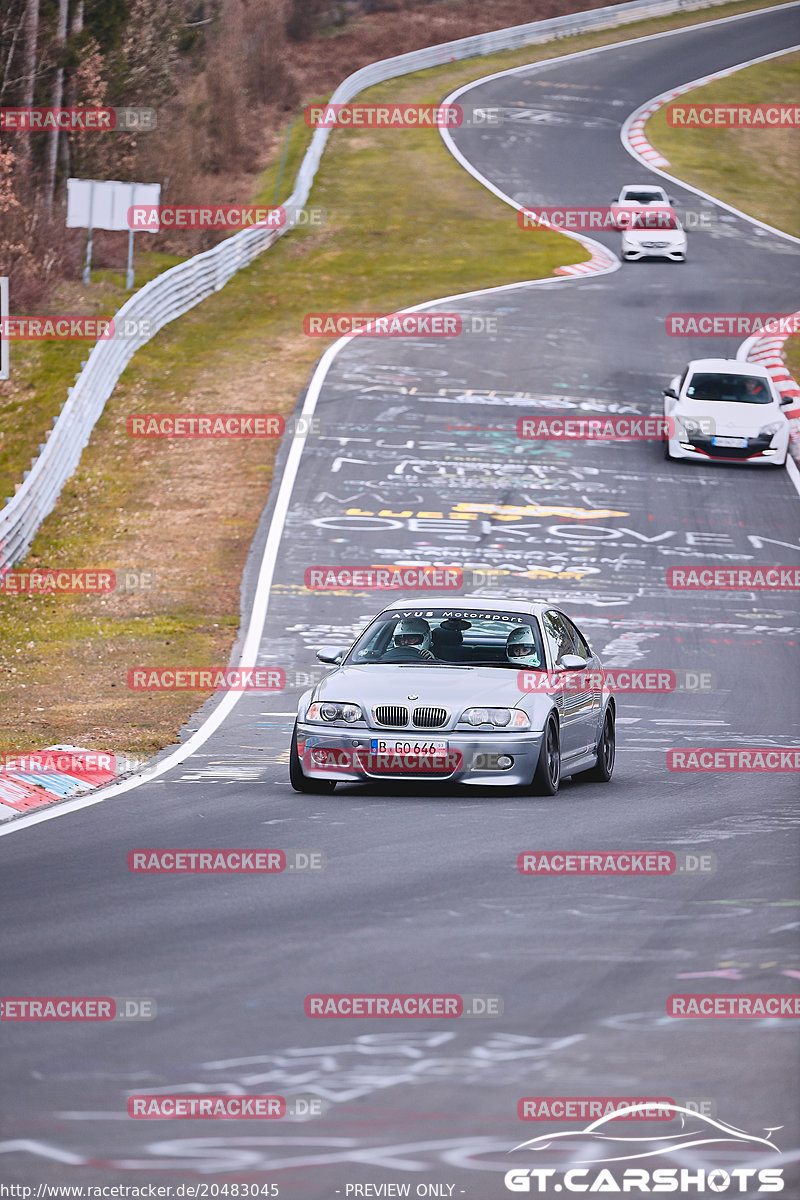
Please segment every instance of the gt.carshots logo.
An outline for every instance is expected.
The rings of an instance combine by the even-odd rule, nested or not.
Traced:
[[[783,1191],[784,1185],[781,1168],[736,1168],[729,1171],[718,1168],[713,1170],[667,1167],[652,1168],[626,1168],[619,1176],[619,1183],[609,1169],[592,1170],[584,1168],[575,1168],[562,1173],[550,1168],[517,1168],[509,1170],[504,1177],[505,1188],[513,1192],[533,1192],[541,1194],[551,1192],[594,1193],[695,1194],[747,1194],[755,1185],[759,1193],[777,1193]]]
[[[618,1108],[611,1099],[612,1109],[581,1129],[545,1132],[514,1147],[512,1152],[534,1154],[561,1152],[567,1160],[584,1164],[571,1169],[519,1166],[506,1171],[503,1184],[509,1192],[542,1193],[731,1194],[776,1193],[784,1191],[783,1169],[761,1167],[767,1157],[781,1154],[770,1138],[776,1127],[765,1131],[768,1137],[749,1134],[684,1102],[632,1100],[629,1106]],[[642,1120],[646,1105],[650,1104],[672,1121],[674,1131],[647,1131],[641,1127],[634,1129],[624,1123],[633,1119]],[[716,1147],[726,1160],[746,1163],[751,1155],[755,1165],[723,1169],[707,1165],[714,1162]],[[676,1156],[681,1166],[654,1166],[652,1159]],[[690,1165],[699,1151],[701,1166]],[[636,1166],[623,1165],[636,1160]],[[638,1165],[645,1158],[648,1166]]]

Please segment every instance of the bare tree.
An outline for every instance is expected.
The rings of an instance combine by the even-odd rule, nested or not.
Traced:
[[[55,41],[57,61],[54,76],[52,96],[52,104],[54,108],[60,108],[63,102],[64,80],[64,67],[63,63],[67,32],[69,0],[59,0],[58,18]],[[54,128],[48,134],[45,174],[45,200],[48,207],[52,207],[55,191],[56,170],[58,154],[59,136],[59,128]]]
[[[33,105],[38,41],[39,7],[39,0],[27,0],[25,11],[25,26],[22,107],[29,107]],[[31,158],[31,137],[29,129],[19,135],[19,148],[20,174],[24,177],[28,174]]]

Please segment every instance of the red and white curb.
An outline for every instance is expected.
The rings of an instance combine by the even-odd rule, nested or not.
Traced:
[[[587,239],[587,248],[591,250],[591,257],[587,262],[554,268],[554,275],[573,276],[581,276],[607,272],[614,269],[618,262],[615,256],[597,243]]]
[[[121,776],[144,765],[140,760],[134,760],[118,754],[64,745],[57,745],[23,754],[6,757],[0,767],[0,823],[14,819],[21,815],[64,800],[81,795],[113,782]]]
[[[790,424],[789,448],[793,459],[800,465],[800,386],[794,379],[788,369],[783,355],[783,347],[790,333],[774,333],[768,324],[762,333],[753,336],[745,341],[737,352],[737,360],[757,363],[767,369],[782,396],[794,396],[796,405],[783,411]],[[800,310],[792,315],[795,319],[800,318]]]
[[[645,136],[644,129],[647,121],[652,115],[674,99],[718,79],[724,78],[753,65],[793,52],[798,46],[761,56],[719,71],[700,77],[669,91],[664,92],[649,100],[629,115],[622,127],[621,134],[622,143],[631,155],[653,168],[669,166],[669,160],[651,145]]]

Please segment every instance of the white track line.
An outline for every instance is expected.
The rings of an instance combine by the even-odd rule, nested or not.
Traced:
[[[82,798],[60,803],[9,821],[0,828],[0,838],[35,825],[90,807],[123,794],[165,774],[200,749],[228,716],[244,693],[227,691],[211,713],[185,743],[155,764],[134,776]],[[303,434],[293,439],[276,500],[262,559],[246,634],[237,667],[248,666],[255,662],[266,619],[277,556],[306,438]],[[459,89],[453,96],[498,77],[530,69],[532,65],[549,65],[641,42],[742,19],[754,13],[745,13],[607,45],[492,74]],[[397,311],[414,312],[463,299],[535,286],[564,286],[572,283],[575,277],[562,276],[493,287],[436,299]],[[325,351],[311,378],[301,415],[312,416],[332,361],[357,334],[339,338]],[[521,207],[468,165],[454,147],[448,147],[465,168],[499,198],[517,209]],[[756,12],[796,7],[800,0],[791,0],[791,3]],[[559,231],[582,242],[593,242],[581,235]],[[601,273],[607,273],[619,269],[619,259]]]
[[[715,197],[709,193],[663,170],[656,162],[641,152],[641,143],[633,145],[631,139],[632,127],[643,127],[647,118],[677,96],[685,94],[712,81],[725,77],[750,66],[792,53],[800,51],[800,44],[751,59],[727,69],[698,78],[676,89],[662,93],[650,99],[633,112],[623,124],[620,135],[622,144],[626,151],[649,170],[684,189],[709,201],[755,226],[784,239],[800,245],[800,238],[759,220]],[[645,144],[656,154],[652,147],[645,140]],[[794,3],[780,7],[793,7]]]

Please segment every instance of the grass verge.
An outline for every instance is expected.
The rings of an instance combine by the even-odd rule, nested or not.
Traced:
[[[800,132],[797,128],[729,129],[675,129],[668,125],[665,105],[646,124],[646,137],[670,161],[669,172],[754,217],[788,233],[800,237]],[[795,105],[800,91],[800,54],[796,53],[743,69],[724,79],[712,82],[680,98],[686,104],[728,104],[785,103]]]

